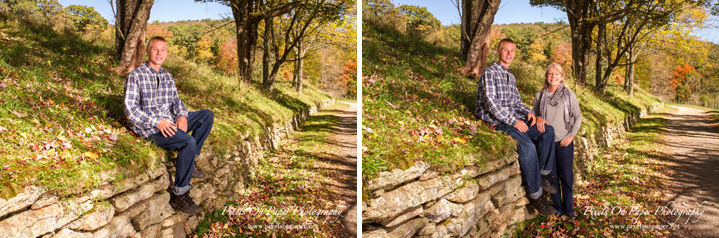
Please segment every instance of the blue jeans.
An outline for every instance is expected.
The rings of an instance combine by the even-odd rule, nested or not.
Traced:
[[[541,175],[549,175],[554,166],[555,148],[554,140],[555,136],[553,127],[549,125],[545,125],[545,133],[540,133],[535,125],[530,127],[526,133],[521,132],[512,126],[501,122],[495,129],[509,135],[517,141],[518,160],[520,165],[520,169],[525,178],[525,180],[529,193],[530,198],[535,199],[539,198],[542,194],[541,184]],[[536,147],[534,142],[537,142]]]
[[[179,151],[175,163],[176,169],[175,178],[175,182],[173,186],[173,192],[178,195],[186,193],[190,188],[190,184],[195,158],[199,156],[205,141],[212,129],[214,117],[213,113],[208,109],[188,113],[187,128],[188,132],[178,129],[172,137],[164,137],[161,132],[156,133],[145,139],[150,140],[160,147],[168,150]],[[187,133],[192,131],[192,136]]]
[[[553,207],[557,210],[558,214],[570,214],[574,213],[573,206],[573,184],[574,180],[573,175],[573,163],[574,143],[572,142],[566,147],[561,147],[559,142],[555,142],[556,152],[556,168],[551,173],[553,186],[557,189],[557,193],[551,195]]]

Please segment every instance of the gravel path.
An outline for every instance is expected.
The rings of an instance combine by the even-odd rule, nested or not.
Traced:
[[[675,211],[694,212],[700,213],[690,216],[686,214],[672,216],[681,228],[673,231],[672,236],[681,237],[719,237],[719,131],[710,126],[713,122],[712,118],[705,111],[688,107],[672,106],[679,110],[668,116],[668,123],[665,138],[668,145],[668,159],[672,164],[673,175],[669,184],[670,196],[669,208]]]
[[[341,221],[347,232],[347,237],[357,237],[357,208],[356,204],[357,178],[357,116],[357,102],[338,102],[350,105],[351,107],[332,111],[332,114],[340,118],[338,123],[332,127],[333,133],[333,139],[338,149],[337,158],[344,166],[342,177],[343,177],[344,189],[351,192],[345,193],[342,199],[346,201],[346,205],[347,210],[342,213]]]

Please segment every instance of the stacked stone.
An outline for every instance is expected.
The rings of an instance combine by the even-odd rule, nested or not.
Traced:
[[[252,173],[263,155],[263,150],[276,149],[281,139],[288,136],[307,118],[323,108],[335,104],[335,99],[329,99],[301,111],[290,120],[282,123],[275,123],[259,136],[242,135],[234,146],[226,149],[229,153],[218,155],[212,145],[206,145],[198,161],[198,166],[207,173],[207,178],[200,181],[192,179],[190,195],[202,209],[201,213],[191,216],[173,209],[169,204],[170,196],[168,190],[174,180],[174,161],[163,158],[144,173],[132,178],[126,178],[120,181],[112,181],[108,178],[103,178],[102,185],[86,193],[66,194],[58,194],[33,186],[26,187],[23,193],[7,200],[0,198],[0,238],[23,237],[54,237],[58,238],[73,237],[139,237],[143,238],[166,237],[185,237],[204,219],[204,215],[224,207],[228,200],[237,195],[243,194],[248,175]]]
[[[472,165],[450,175],[441,175],[430,168],[426,163],[420,162],[406,170],[395,169],[391,172],[381,172],[378,177],[368,182],[368,190],[372,192],[372,198],[362,204],[363,237],[479,237],[486,236],[499,237],[505,234],[512,234],[516,222],[524,221],[528,210],[524,207],[527,203],[517,160],[517,153],[499,160],[491,161],[481,165]]]

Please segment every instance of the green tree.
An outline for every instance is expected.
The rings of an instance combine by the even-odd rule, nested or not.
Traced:
[[[86,29],[86,26],[91,25],[97,27],[105,27],[108,25],[108,21],[101,16],[93,7],[89,7],[80,5],[71,5],[65,8],[67,12],[70,19],[78,30],[82,30]]]
[[[406,29],[412,34],[416,34],[425,35],[432,31],[436,31],[439,27],[441,23],[428,11],[427,11],[426,7],[422,7],[411,5],[402,5],[397,8],[402,15],[405,19],[406,25]]]
[[[54,23],[60,18],[62,18],[62,14],[60,13],[63,7],[57,0],[6,0],[1,2],[7,7],[10,12],[19,17],[25,19],[44,20],[50,23]]]
[[[198,43],[202,38],[205,33],[204,28],[201,24],[194,24],[190,25],[186,24],[176,24],[168,27],[168,29],[172,34],[173,38],[171,43],[179,47],[185,47],[189,55],[186,57],[191,58],[196,58],[197,52],[196,48]]]
[[[339,20],[349,7],[356,3],[350,0],[315,0],[311,1],[305,1],[287,14],[283,15],[276,25],[271,18],[265,19],[265,38],[263,49],[263,87],[272,91],[276,76],[280,68],[288,59],[294,48],[301,44],[301,42],[307,35],[308,30],[314,25],[324,25]],[[270,70],[270,54],[274,54],[275,61]],[[275,27],[278,34],[272,34],[272,33]],[[274,49],[270,52],[269,47]]]
[[[530,0],[531,6],[546,6],[553,7],[566,12],[570,26],[571,32],[573,69],[574,77],[582,86],[586,83],[586,78],[589,62],[589,57],[592,44],[592,32],[598,25],[611,23],[620,19],[628,13],[636,10],[639,1],[598,1],[576,0]]]
[[[393,12],[395,7],[390,0],[363,0],[362,11],[363,19],[370,20],[382,16],[386,15]]]
[[[534,43],[538,36],[539,29],[532,27],[523,27],[513,24],[509,27],[503,28],[501,32],[507,37],[511,39],[515,42],[517,49],[523,51],[529,49],[530,45]]]

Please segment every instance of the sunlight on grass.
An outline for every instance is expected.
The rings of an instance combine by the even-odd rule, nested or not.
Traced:
[[[633,208],[654,210],[658,207],[666,205],[663,192],[666,187],[665,182],[669,172],[669,164],[663,159],[667,157],[666,146],[660,138],[668,121],[663,116],[673,109],[667,107],[640,120],[621,138],[609,148],[604,148],[597,159],[593,161],[594,170],[585,176],[588,180],[583,186],[575,187],[575,209],[576,219],[569,219],[565,216],[561,217],[553,216],[541,216],[524,222],[517,231],[519,236],[566,236],[571,237],[582,236],[589,237],[593,236],[600,237],[641,237],[665,235],[668,230],[636,229],[617,228],[612,225],[666,225],[669,221],[667,217],[652,214],[644,215],[624,215],[603,214],[599,212],[606,206],[610,209],[620,207],[629,211]]]
[[[216,211],[200,224],[194,232],[199,236],[221,236],[234,234],[238,236],[269,237],[341,237],[344,230],[339,221],[323,223],[324,216],[320,216],[320,221],[313,216],[303,216],[292,212],[298,207],[309,206],[316,209],[329,210],[337,208],[337,199],[341,191],[332,185],[342,182],[337,175],[343,168],[332,155],[338,150],[332,143],[330,126],[336,124],[339,118],[327,112],[335,109],[349,107],[345,104],[338,103],[310,117],[302,125],[300,130],[292,134],[290,138],[284,140],[281,148],[273,153],[269,153],[259,161],[259,165],[248,184],[246,193],[236,197],[226,205],[238,209],[248,208],[277,209],[274,211],[290,211],[286,214],[279,212],[272,214],[236,217],[221,214],[222,210]],[[283,229],[271,230],[258,228],[254,225],[269,226],[273,221],[277,224],[305,226],[315,228],[293,230]],[[330,216],[329,221],[335,220],[336,216]]]
[[[135,138],[122,126],[127,122],[122,107],[124,78],[110,73],[115,66],[113,42],[86,40],[96,38],[69,31],[56,32],[48,25],[9,20],[0,22],[0,30],[6,37],[0,47],[0,79],[6,86],[0,93],[0,179],[0,198],[9,198],[22,191],[25,185],[35,185],[48,188],[62,196],[81,192],[120,177],[130,177],[157,167],[160,160],[166,159],[165,151],[141,139]],[[192,63],[182,58],[170,56],[164,68],[174,75],[180,96],[190,111],[208,108],[215,114],[215,127],[207,142],[213,145],[221,155],[232,143],[238,143],[239,139],[260,134],[270,125],[288,120],[299,111],[331,97],[311,85],[305,86],[304,95],[298,95],[286,80],[275,82],[276,91],[269,92],[256,89],[257,81],[251,85],[239,83],[237,79],[213,72],[209,66]]]

